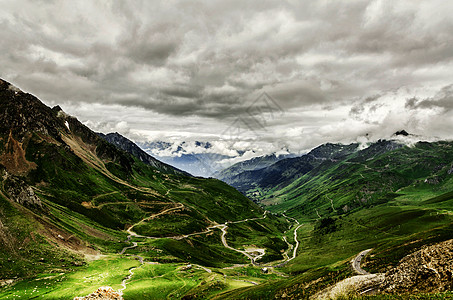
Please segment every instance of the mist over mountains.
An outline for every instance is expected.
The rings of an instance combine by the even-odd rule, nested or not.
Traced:
[[[289,155],[296,155],[288,153],[287,149],[282,150],[277,154],[264,155],[256,152],[251,148],[240,150],[236,150],[233,148],[225,148],[230,144],[226,142],[201,142],[197,141],[189,142],[176,142],[172,143],[168,142],[157,141],[155,142],[141,142],[137,143],[142,149],[151,155],[166,163],[190,173],[196,176],[211,177],[216,177],[216,173],[239,162],[263,156],[264,157],[268,156],[273,157],[277,160],[285,157]]]
[[[416,300],[453,299],[453,1],[438,0],[422,1],[401,0],[307,1],[253,0],[47,1],[13,0],[0,3],[0,300],[20,299],[127,300],[157,299],[280,300]]]

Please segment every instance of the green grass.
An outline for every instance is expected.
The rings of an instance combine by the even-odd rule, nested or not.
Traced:
[[[122,258],[118,256],[104,256],[70,273],[57,273],[41,274],[30,280],[17,282],[16,284],[0,290],[0,299],[36,298],[43,299],[71,299],[76,296],[83,296],[91,293],[101,286],[110,286],[115,290],[121,289],[121,282],[129,273],[129,269],[134,268],[134,275],[127,283],[127,287],[124,293],[124,299],[151,299],[180,298],[185,295],[195,295],[207,298],[226,291],[253,285],[244,281],[251,280],[261,282],[278,278],[273,274],[264,274],[256,267],[225,270],[221,269],[215,269],[210,273],[195,265],[188,268],[186,264],[165,263],[167,264],[146,263],[142,265],[136,260],[129,258]]]
[[[43,226],[34,220],[33,214],[19,206],[8,201],[0,195],[0,218],[2,225],[0,229],[0,273],[2,278],[29,278],[39,273],[54,270],[72,270],[74,262],[81,263],[81,256],[56,248],[47,241],[42,234]]]
[[[26,281],[21,281],[10,287],[0,290],[0,299],[14,299],[21,298],[25,299],[34,297],[48,299],[71,299],[77,296],[84,296],[93,292],[98,288],[102,286],[112,286],[115,290],[121,287],[121,281],[128,273],[128,269],[139,265],[138,261],[125,258],[119,258],[115,256],[107,257],[91,262],[86,266],[78,268],[77,271],[70,273],[58,273],[42,274],[32,280]]]
[[[146,243],[151,243],[148,247],[161,249],[163,252],[159,253],[159,256],[165,255],[175,257],[180,261],[185,262],[191,262],[210,267],[225,267],[239,263],[247,263],[249,262],[244,255],[229,249],[225,248],[221,242],[220,234],[220,229],[210,234],[206,234],[195,236],[180,240],[168,239],[151,240]],[[152,258],[157,258],[152,252],[144,254]]]
[[[266,255],[259,260],[258,262],[263,264],[274,261],[283,260],[284,258],[282,254],[289,246],[282,240],[283,233],[288,227],[287,221],[283,217],[278,218],[272,215],[267,215],[266,219],[257,220],[253,220],[246,222],[228,224],[228,229],[226,237],[228,244],[234,248],[241,250],[244,250],[248,247],[257,247],[266,249]]]
[[[132,280],[128,284],[124,294],[125,299],[164,299],[170,296],[176,298],[180,298],[191,289],[198,285],[202,279],[206,277],[206,272],[197,270],[193,270],[183,271],[183,266],[171,264],[159,265],[153,265],[145,264],[142,268],[138,269]]]
[[[375,207],[333,219],[336,227],[333,231],[326,232],[316,228],[319,222],[307,223],[298,230],[298,237],[301,242],[297,256],[288,267],[291,272],[298,272],[314,268],[326,266],[335,266],[341,263],[346,263],[355,255],[361,251],[370,248],[374,248],[384,251],[397,245],[402,245],[423,237],[423,242],[427,242],[430,235],[441,235],[444,239],[453,236],[453,216],[445,215],[437,215],[435,210],[427,210],[408,207],[389,206]],[[383,267],[395,262],[402,258],[408,252],[398,252],[398,255],[390,257],[388,252],[385,261],[381,260],[379,264]],[[443,231],[436,234],[431,231],[436,228]]]
[[[174,236],[204,231],[210,224],[203,215],[192,209],[184,209],[164,214],[159,216],[148,221],[146,221],[138,225],[133,228],[134,232],[143,235],[157,237]]]

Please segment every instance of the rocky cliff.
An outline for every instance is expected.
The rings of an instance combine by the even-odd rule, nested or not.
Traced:
[[[189,173],[182,171],[160,161],[151,156],[144,151],[133,142],[125,137],[116,132],[107,134],[98,133],[99,136],[108,142],[114,145],[120,149],[134,156],[139,159],[143,162],[163,172],[167,173],[178,174],[182,175],[191,176]]]
[[[434,245],[425,247],[403,258],[395,268],[386,273],[383,288],[384,292],[389,293],[397,293],[440,292],[453,289],[453,239]]]
[[[44,209],[41,201],[39,197],[35,193],[32,187],[28,185],[20,178],[10,174],[3,168],[0,168],[0,184],[2,184],[2,189],[6,192],[9,197],[13,201],[29,208],[33,208]]]

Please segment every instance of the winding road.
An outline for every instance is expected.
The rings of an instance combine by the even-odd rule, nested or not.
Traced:
[[[228,224],[234,224],[257,220],[266,219],[268,211],[264,212],[263,217],[247,219],[236,221],[228,221],[223,224],[219,224],[209,227],[204,231],[184,235],[169,237],[153,237],[140,235],[131,230],[137,225],[161,215],[168,213],[172,211],[184,208],[183,203],[175,203],[175,207],[166,209],[156,214],[149,216],[130,226],[126,231],[128,234],[127,238],[124,242],[131,242],[132,237],[138,238],[157,239],[164,238],[183,239],[191,236],[205,234],[211,232],[215,229],[219,229],[222,231],[221,240],[224,247],[242,254],[250,260],[252,265],[263,266],[256,262],[266,254],[265,249],[259,248],[252,248],[244,250],[241,250],[231,247],[228,243],[226,239]],[[283,266],[296,257],[299,244],[297,237],[297,230],[304,224],[300,224],[296,219],[287,216],[283,214],[284,218],[291,219],[298,225],[294,230],[294,237],[295,245],[290,244],[284,236],[283,240],[288,244],[288,249],[285,253],[286,259],[281,263],[277,265],[267,265],[262,267],[274,268],[278,268]],[[134,270],[143,266],[144,264],[144,258],[138,255],[132,254],[135,257],[140,261],[140,266],[129,269],[129,275],[124,278],[122,282],[122,288],[118,291],[122,293],[127,288],[127,284],[134,274]],[[124,247],[118,254],[124,254],[127,250],[135,248],[138,246],[138,242],[132,242],[132,245]],[[212,270],[199,265],[195,265],[211,274]],[[288,254],[292,249],[293,251],[291,258]],[[258,284],[254,282],[249,282],[253,284]],[[259,255],[253,255],[257,253]]]
[[[372,249],[366,249],[368,250],[364,250],[361,252],[351,261],[352,267],[359,275],[369,275],[370,273],[364,270],[360,267],[360,265],[362,258],[366,256]]]

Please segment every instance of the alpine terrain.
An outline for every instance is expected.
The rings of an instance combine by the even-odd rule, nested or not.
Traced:
[[[35,97],[1,79],[0,91],[0,299],[276,299],[334,299],[338,298],[383,299],[400,299],[406,297],[429,299],[452,297],[453,177],[453,143],[449,141],[403,143],[398,135],[366,145],[323,144],[302,156],[292,157],[265,156],[239,163],[215,174],[221,180],[200,178],[155,159],[127,138],[117,133],[96,133],[57,106],[51,109]]]

